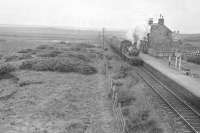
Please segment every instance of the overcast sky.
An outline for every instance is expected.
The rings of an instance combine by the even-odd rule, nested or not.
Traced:
[[[149,18],[153,17],[156,22],[160,12],[165,17],[166,25],[173,30],[179,30],[183,33],[200,33],[200,0],[0,0],[0,24],[9,24],[32,25],[61,26],[98,28],[103,27],[109,28],[126,29],[132,28],[138,25],[144,25]]]

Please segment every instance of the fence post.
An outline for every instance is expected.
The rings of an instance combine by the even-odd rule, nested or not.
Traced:
[[[182,58],[180,55],[179,60],[179,69],[181,72],[181,68]]]

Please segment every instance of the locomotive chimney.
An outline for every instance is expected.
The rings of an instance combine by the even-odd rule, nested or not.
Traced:
[[[158,24],[163,25],[164,25],[164,19],[162,15],[160,15],[160,18],[158,20]]]

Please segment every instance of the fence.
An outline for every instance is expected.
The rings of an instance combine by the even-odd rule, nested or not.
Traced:
[[[117,125],[119,125],[119,131],[116,132],[121,133],[125,133],[126,131],[126,123],[122,113],[121,105],[122,104],[118,103],[118,92],[116,90],[115,85],[113,85],[113,80],[109,81],[111,82],[112,98],[112,107],[115,119],[116,119]]]
[[[118,103],[118,92],[115,87],[117,87],[114,84],[113,80],[111,79],[110,74],[108,68],[108,60],[105,59],[105,56],[104,58],[105,74],[106,78],[109,78],[105,80],[109,81],[106,83],[108,83],[107,85],[108,89],[111,89],[112,94],[111,98],[112,96],[112,110],[114,114],[115,119],[117,123],[117,125],[119,128],[119,130],[115,133],[127,133],[126,128],[126,123],[122,113],[121,105],[122,104]]]

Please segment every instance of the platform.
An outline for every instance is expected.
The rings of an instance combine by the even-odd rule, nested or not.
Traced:
[[[159,71],[160,72],[174,81],[188,90],[193,94],[198,97],[200,97],[200,78],[196,78],[189,76],[185,75],[183,71],[178,71],[180,70],[173,68],[175,67],[169,67],[168,65],[168,61],[163,59],[153,57],[149,55],[140,53],[140,57],[144,60],[144,62],[148,64]],[[200,73],[200,66],[194,64],[190,65],[189,63],[184,62],[183,64],[184,66],[182,67],[186,67],[190,69],[191,69],[191,71],[198,73]]]

